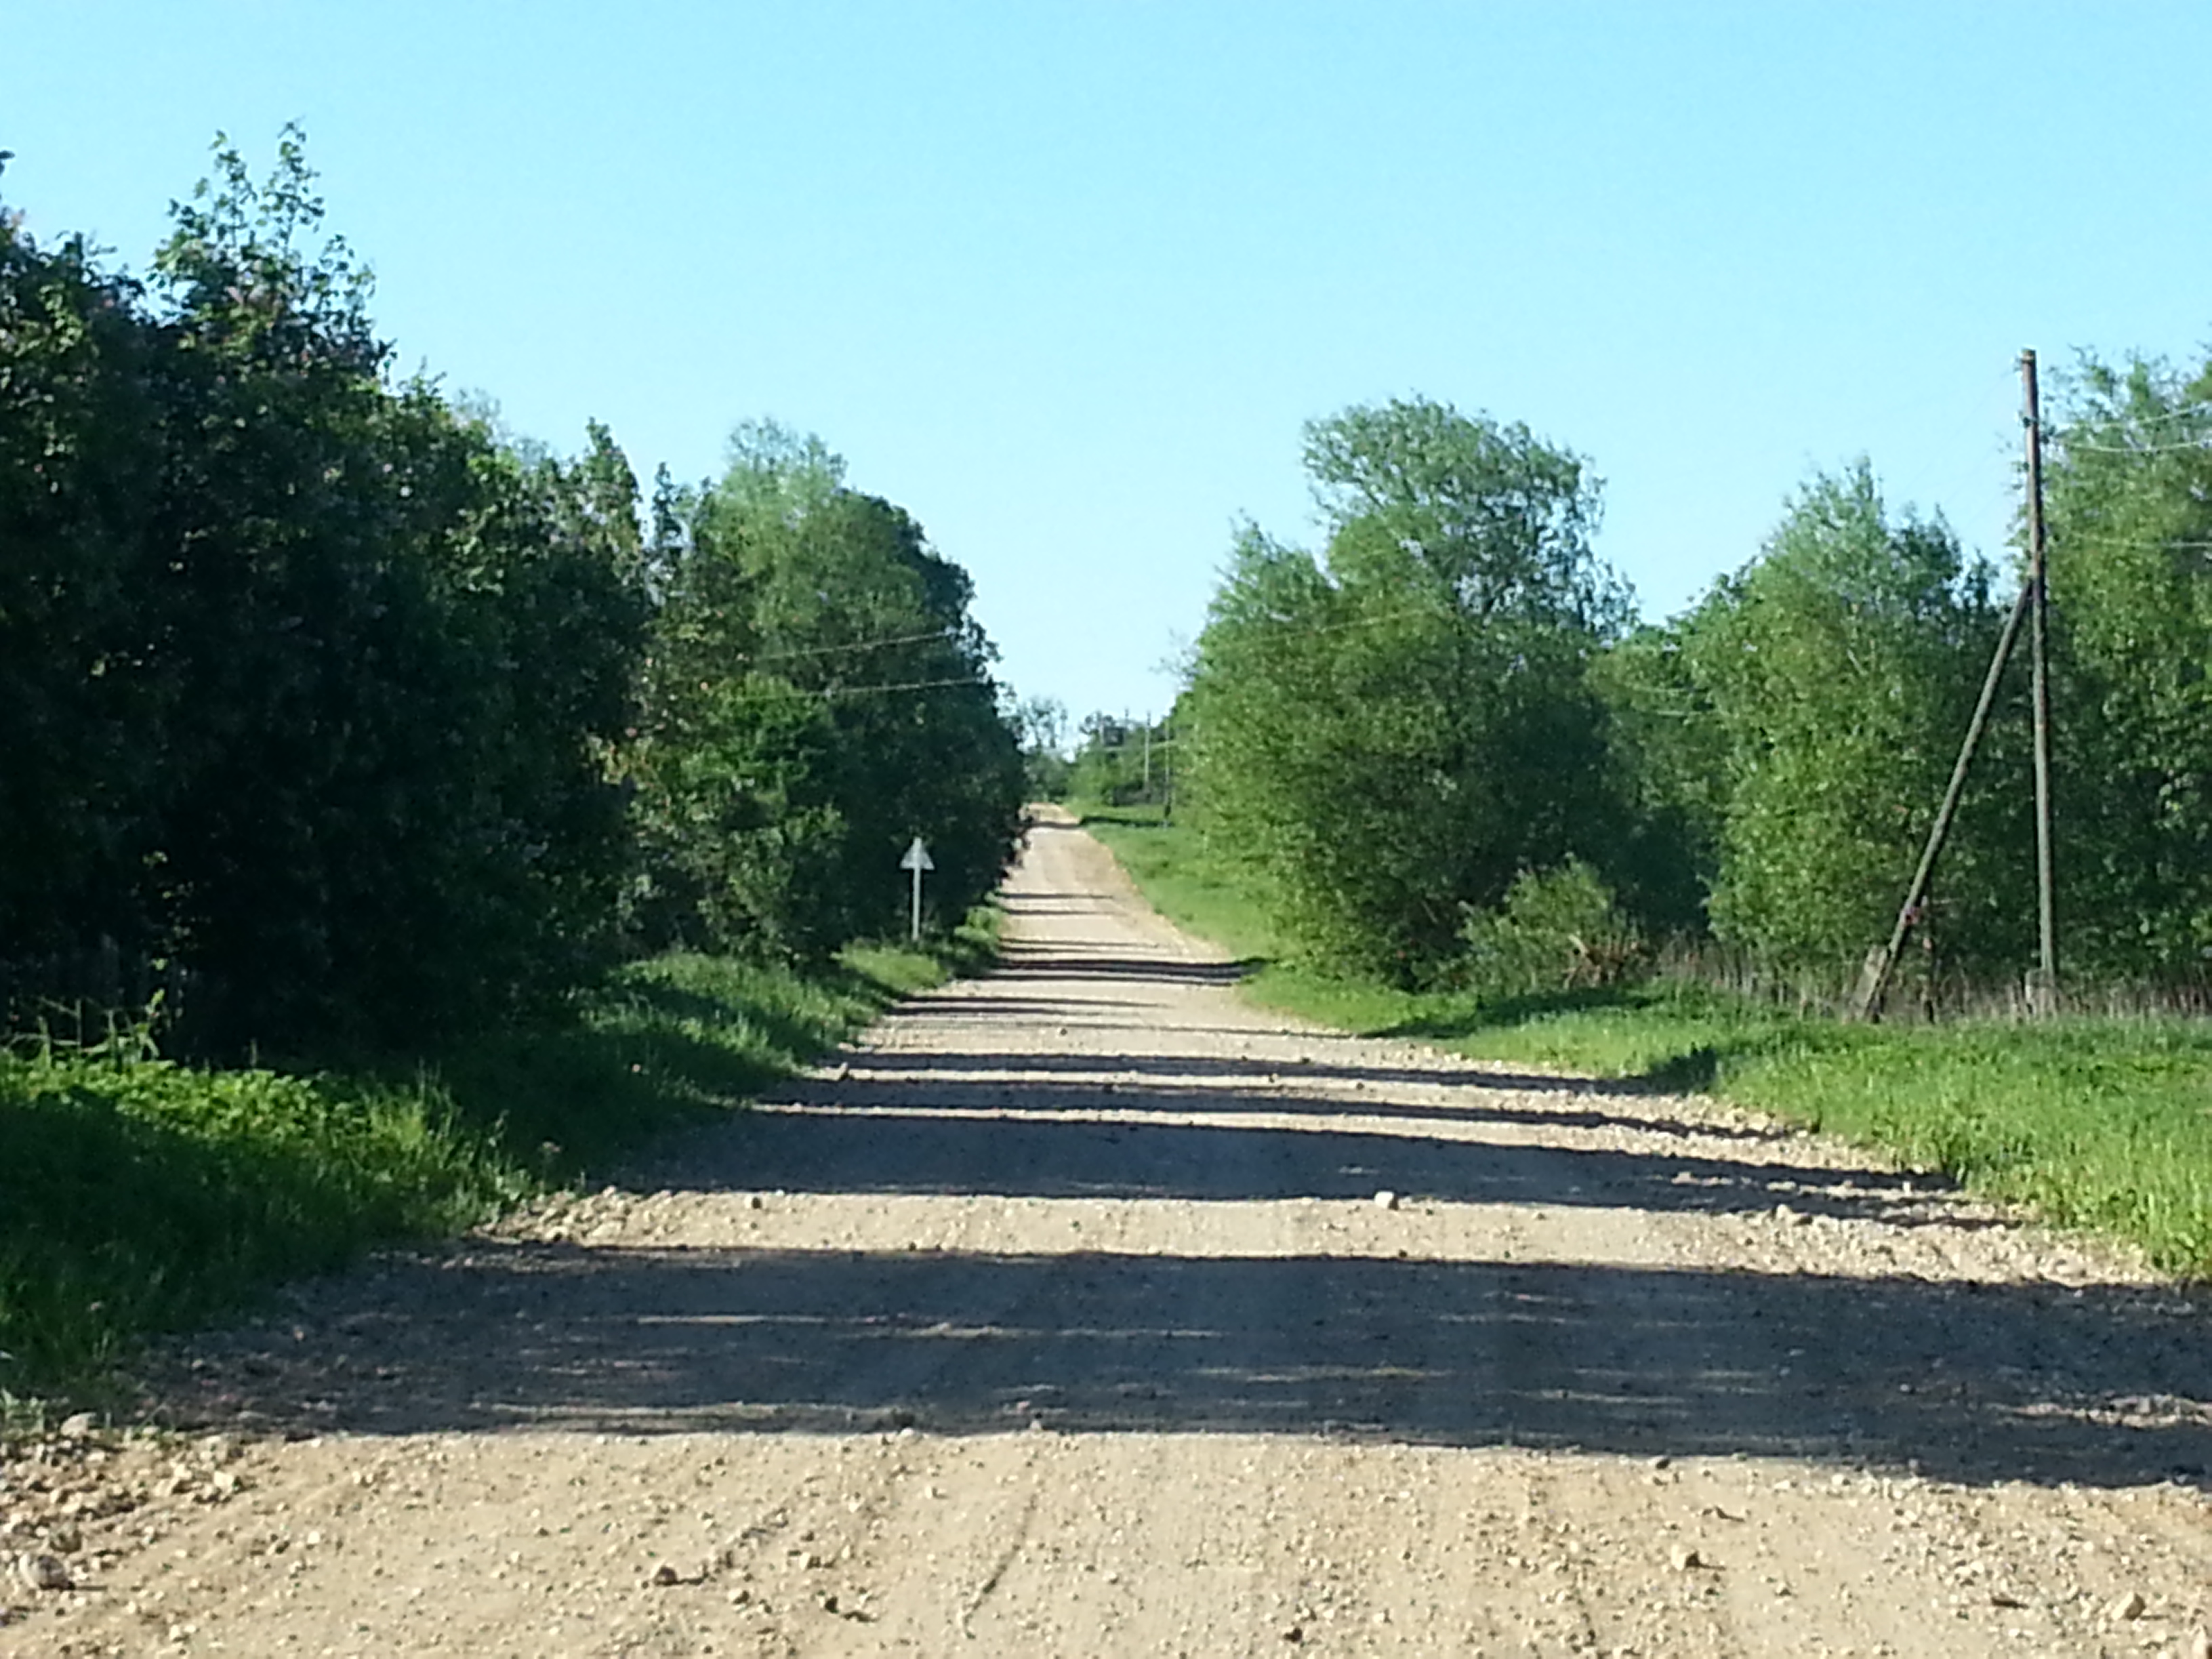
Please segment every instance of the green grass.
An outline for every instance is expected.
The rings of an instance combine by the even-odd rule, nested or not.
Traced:
[[[832,968],[810,974],[690,954],[665,957],[624,968],[556,1024],[489,1036],[428,1066],[328,1072],[198,1068],[149,1057],[132,1042],[0,1054],[0,1419],[21,1416],[25,1400],[49,1392],[94,1400],[118,1384],[117,1367],[146,1334],[200,1324],[283,1279],[336,1268],[372,1245],[460,1230],[548,1187],[580,1181],[662,1131],[737,1106],[862,1029],[895,1000],[983,963],[994,950],[996,914],[979,911],[953,938],[921,952],[893,946],[854,946]]]
[[[2069,1017],[2034,1024],[1989,1018],[1909,1028],[1859,1026],[1674,980],[1549,997],[1498,999],[1403,992],[1295,963],[1235,873],[1211,860],[1192,831],[1121,813],[1085,819],[1162,913],[1254,964],[1244,987],[1257,1000],[1352,1032],[1417,1038],[1473,1056],[1629,1079],[1656,1089],[1701,1091],[1889,1151],[1911,1168],[1942,1172],[1989,1196],[2024,1204],[2051,1221],[2134,1242],[2160,1268],[2183,1277],[2212,1277],[2212,1025],[2182,1017]]]

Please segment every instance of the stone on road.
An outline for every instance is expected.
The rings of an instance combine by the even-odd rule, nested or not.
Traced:
[[[2212,1341],[2201,1303],[2112,1253],[2045,1236],[1861,1152],[1716,1106],[1309,1030],[1238,1000],[1236,968],[1160,922],[1088,836],[1043,823],[1006,893],[1010,921],[1000,970],[911,1000],[808,1080],[655,1154],[602,1193],[566,1196],[447,1248],[394,1256],[295,1294],[280,1316],[195,1341],[168,1381],[182,1411],[230,1434],[219,1457],[124,1445],[108,1465],[138,1485],[88,1505],[74,1589],[18,1593],[0,1652],[283,1655],[955,1654],[2197,1654],[2212,1613]],[[65,1492],[100,1486],[83,1434],[7,1473],[0,1516],[33,1545]]]

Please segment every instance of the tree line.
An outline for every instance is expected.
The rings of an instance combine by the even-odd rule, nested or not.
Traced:
[[[686,488],[661,475],[648,502],[611,434],[595,424],[574,459],[517,440],[425,379],[399,379],[368,315],[369,276],[325,219],[297,133],[287,131],[273,174],[258,182],[227,143],[142,280],[112,267],[80,236],[42,246],[0,208],[0,1004],[19,1024],[49,999],[158,978],[186,990],[189,1026],[204,1044],[410,1043],[547,1006],[619,957],[674,945],[813,958],[898,920],[897,852],[915,832],[931,839],[938,903],[956,918],[996,881],[1018,827],[1022,762],[964,574],[901,508],[849,487],[836,455],[771,423],[739,428],[723,477]]]
[[[1638,622],[1626,585],[1592,550],[1601,493],[1589,459],[1513,424],[1419,398],[1350,409],[1307,425],[1304,451],[1324,536],[1312,550],[1244,526],[1211,607],[1175,722],[1180,809],[1263,889],[1286,933],[1313,957],[1409,985],[1553,988],[1628,972],[1663,940],[1706,941],[1760,976],[1825,995],[1842,989],[1894,918],[2020,581],[2020,559],[1972,556],[1942,518],[1893,510],[1865,461],[1805,482],[1758,554],[1672,621]],[[2201,981],[2212,932],[2212,371],[2085,360],[2046,458],[2062,970],[2078,983],[2169,985]],[[2033,833],[2027,670],[2010,666],[1929,900],[1915,920],[1922,981],[2013,982],[2034,959]]]

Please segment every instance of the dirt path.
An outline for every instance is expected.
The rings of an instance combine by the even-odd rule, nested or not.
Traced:
[[[2212,1328],[2203,1307],[2103,1255],[2039,1237],[1844,1149],[1710,1108],[1294,1028],[1235,999],[1226,968],[1149,914],[1088,836],[1048,826],[1013,883],[1005,970],[915,1000],[851,1054],[774,1103],[672,1148],[617,1188],[301,1291],[291,1316],[198,1343],[175,1384],[222,1439],[61,1448],[1,1473],[0,1522],[19,1546],[62,1544],[85,1590],[6,1593],[0,1652],[303,1655],[1115,1654],[2212,1654]]]

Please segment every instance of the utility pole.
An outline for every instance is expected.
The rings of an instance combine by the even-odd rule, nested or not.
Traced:
[[[2002,629],[1945,794],[1888,940],[1868,957],[1855,1000],[1855,1014],[1860,1020],[1877,1019],[1887,984],[1910,931],[1918,921],[1936,865],[1948,835],[1972,760],[1983,736],[2025,613],[2032,608],[2033,586],[2024,586]]]
[[[2030,349],[2021,355],[2027,467],[2027,578],[2003,628],[1942,804],[1888,940],[1869,952],[1854,1000],[1856,1014],[1862,1019],[1878,1018],[1883,994],[1904,943],[1918,920],[1934,869],[1953,821],[1972,758],[1984,732],[2003,672],[2024,617],[2031,634],[2034,784],[2039,946],[2038,968],[2027,977],[2028,1006],[2038,1017],[2053,1013],[2057,1005],[2047,654],[2047,553],[2042,498],[2040,422],[2036,354]]]
[[[1168,736],[1164,744],[1163,763],[1164,781],[1163,824],[1171,821],[1174,805],[1174,756],[1172,752],[1175,742],[1170,725]],[[1172,709],[1169,720],[1172,720]]]
[[[2051,796],[2050,769],[2050,713],[2046,649],[2047,618],[2047,566],[2041,471],[2042,443],[2036,353],[2027,349],[2021,356],[2026,434],[2027,532],[2029,568],[2033,755],[2039,927],[2039,965],[2027,987],[2030,1011],[2041,1017],[2056,1012],[2057,999]]]
[[[1152,722],[1149,711],[1144,727],[1142,785],[1143,799],[1149,803],[1151,793]]]

